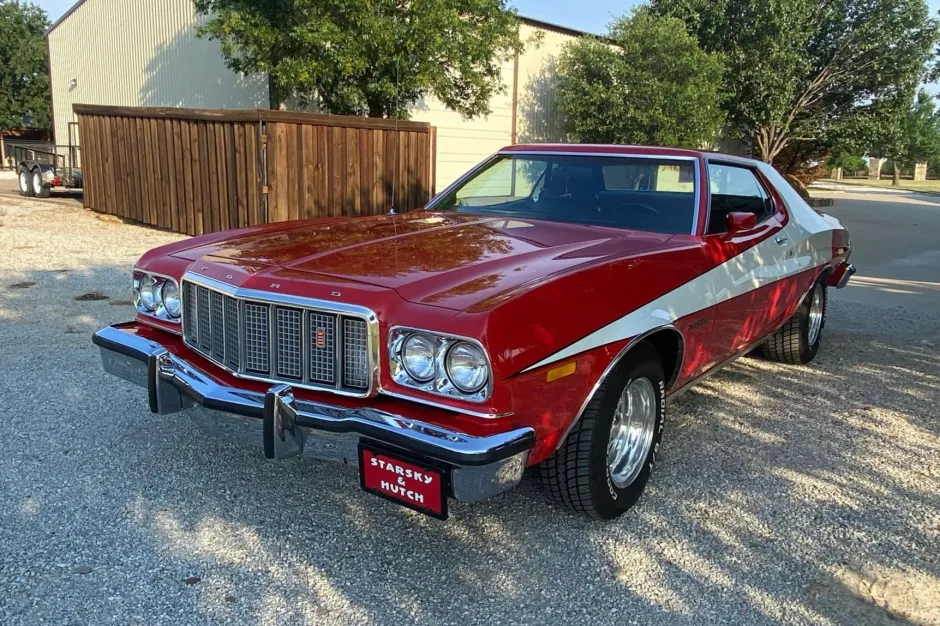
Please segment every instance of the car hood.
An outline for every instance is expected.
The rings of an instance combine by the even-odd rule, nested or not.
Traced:
[[[668,235],[540,221],[425,212],[404,215],[296,222],[279,229],[245,234],[179,251],[173,255],[193,261],[201,259],[244,266],[258,271],[275,266],[296,271],[394,289],[404,300],[461,311],[526,285],[540,283],[561,272],[615,258],[630,258],[683,246]]]

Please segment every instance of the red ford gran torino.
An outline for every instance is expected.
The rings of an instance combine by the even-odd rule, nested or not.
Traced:
[[[103,329],[94,335],[107,371],[146,388],[152,413],[184,412],[220,434],[262,444],[267,458],[280,459],[300,454],[358,465],[362,489],[433,516],[446,519],[448,498],[474,502],[515,487],[527,467],[535,467],[553,499],[594,518],[615,518],[635,504],[649,478],[662,436],[666,400],[758,346],[769,359],[806,364],[817,354],[825,321],[828,286],[842,288],[853,274],[848,232],[836,219],[816,212],[769,165],[741,158],[676,149],[577,145],[524,145],[507,148],[485,161],[421,209],[407,214],[281,223],[197,237],[151,250],[133,270],[137,320]]]

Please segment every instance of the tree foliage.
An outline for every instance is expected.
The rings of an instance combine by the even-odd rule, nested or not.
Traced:
[[[716,140],[723,124],[723,115],[719,107],[722,65],[720,55],[703,52],[678,19],[655,16],[643,9],[612,23],[607,41],[584,37],[568,44],[560,55],[557,66],[557,96],[569,139],[579,142],[665,145],[700,148]]]
[[[826,164],[830,168],[834,168],[838,167],[847,172],[856,172],[867,169],[867,163],[863,157],[849,153],[842,153],[831,155]]]
[[[50,126],[50,96],[47,52],[44,34],[49,24],[45,11],[36,6],[15,1],[0,0],[0,130],[23,126],[25,117],[29,114],[31,126],[45,128]]]
[[[869,107],[870,144],[869,152],[872,156],[890,159],[894,177],[894,184],[898,186],[901,169],[913,167],[916,163],[929,161],[934,162],[940,159],[940,113],[936,109],[933,97],[921,89],[913,99],[910,92],[902,93],[873,102]]]
[[[724,52],[728,60],[723,106],[727,112],[732,130],[746,141],[752,141],[761,159],[770,162],[794,139],[815,140],[824,135],[830,122],[857,113],[864,103],[902,85],[914,86],[925,76],[938,36],[938,22],[931,18],[925,0],[652,0],[653,9],[660,14],[680,17],[705,50]]]
[[[199,29],[200,35],[219,41],[226,63],[232,70],[248,73],[265,73],[270,76],[272,107],[276,107],[291,96],[316,97],[329,113],[388,117],[405,116],[407,108],[427,94],[433,94],[449,108],[468,118],[489,113],[490,98],[504,87],[501,81],[502,61],[521,49],[516,14],[507,7],[506,0],[273,0],[194,0],[197,10],[208,18]]]

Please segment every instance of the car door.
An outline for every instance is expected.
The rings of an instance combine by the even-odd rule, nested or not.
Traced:
[[[710,197],[708,227],[705,239],[708,252],[717,263],[713,284],[717,302],[711,342],[716,358],[727,358],[750,347],[774,328],[783,304],[793,298],[787,293],[788,282],[777,278],[786,274],[784,267],[786,259],[792,255],[792,244],[783,230],[788,217],[782,204],[770,190],[769,186],[757,170],[742,163],[709,160],[707,168]],[[729,233],[727,217],[729,213],[749,213],[755,216],[754,226]]]

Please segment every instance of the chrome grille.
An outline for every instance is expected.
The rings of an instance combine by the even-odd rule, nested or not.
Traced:
[[[210,293],[208,289],[198,289],[197,306],[197,312],[198,326],[197,335],[200,348],[205,351],[211,351],[210,312],[210,308],[209,304],[210,298]]]
[[[368,335],[366,323],[362,319],[343,318],[344,325],[343,380],[345,385],[354,388],[364,389],[368,387],[368,379],[367,375],[368,369],[367,357],[368,351]]]
[[[183,302],[186,309],[184,327],[183,331],[185,335],[195,339],[196,335],[196,327],[197,321],[196,314],[196,286],[190,283],[186,283],[183,288]]]
[[[224,296],[225,308],[224,318],[225,324],[224,330],[225,336],[225,362],[231,369],[238,369],[240,365],[239,328],[239,306],[238,301],[231,297]]]
[[[327,384],[333,384],[336,380],[335,338],[336,332],[336,315],[314,312],[310,312],[309,317],[310,324],[309,331],[309,343],[310,347],[309,364],[311,381]]]
[[[266,374],[270,372],[269,361],[269,342],[268,338],[269,328],[269,306],[252,303],[245,303],[245,335],[246,369],[251,372]]]
[[[186,344],[235,373],[251,378],[363,395],[371,391],[372,378],[371,339],[369,325],[365,319],[339,311],[330,311],[307,307],[305,302],[295,306],[257,300],[254,292],[249,299],[240,297],[243,292],[225,292],[183,279],[182,283],[183,305],[183,334]]]
[[[218,331],[211,334],[212,355],[219,360],[223,360],[225,355],[225,342],[223,306],[223,295],[217,292],[211,292],[210,296],[211,316],[211,328]]]
[[[280,376],[300,379],[303,374],[301,340],[301,319],[303,314],[301,310],[281,307],[276,307],[276,331],[277,335],[276,352],[277,375]]]

